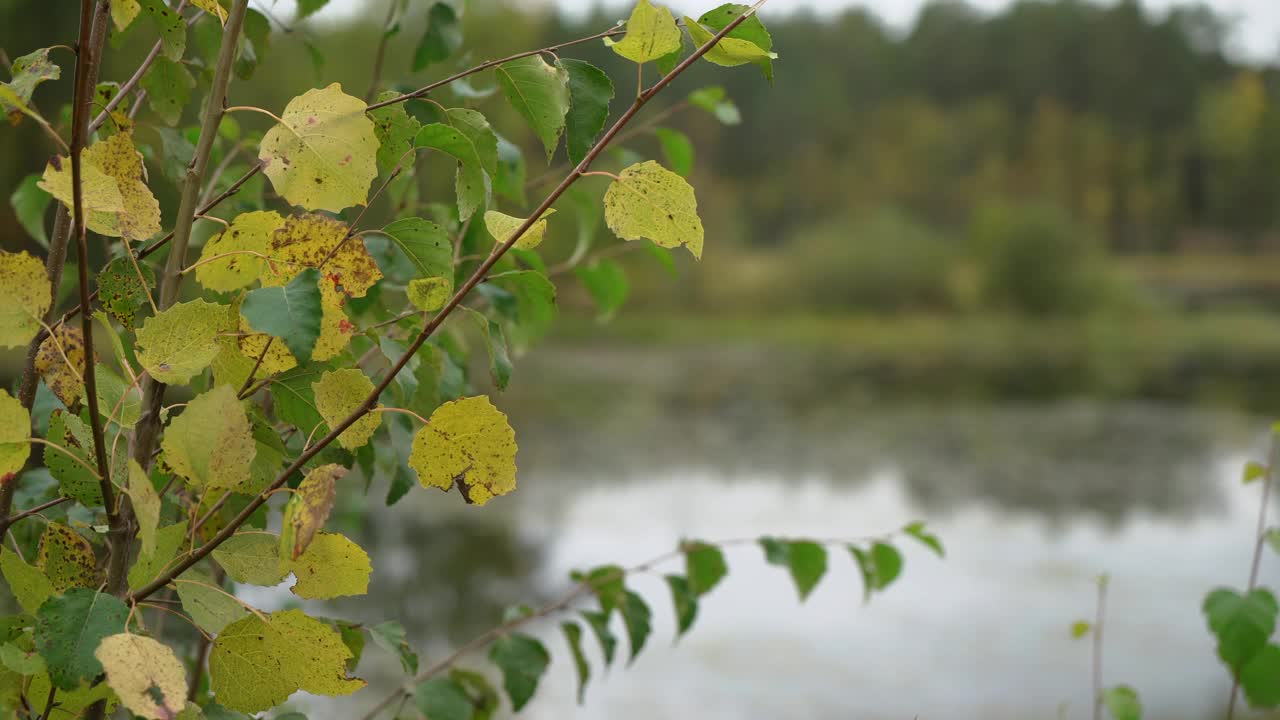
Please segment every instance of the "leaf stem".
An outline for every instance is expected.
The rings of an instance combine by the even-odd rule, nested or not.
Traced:
[[[1275,472],[1275,465],[1280,459],[1280,438],[1277,433],[1277,428],[1272,427],[1271,441],[1260,501],[1255,541],[1246,592],[1250,592],[1256,588],[1266,537],[1267,510]],[[1233,669],[1233,679],[1226,720],[1233,720],[1240,683],[1238,673]]]
[[[475,287],[485,279],[491,269],[580,177],[607,146],[636,115],[647,102],[703,56],[721,39],[754,14],[768,0],[759,0],[756,4],[729,23],[670,72],[641,94],[630,107],[595,144],[577,166],[568,174],[495,252],[474,271],[449,300],[423,328],[401,357],[390,369],[366,399],[316,443],[307,447],[278,475],[271,485],[252,500],[212,538],[194,551],[174,568],[129,595],[131,603],[144,599],[206,556],[227,539],[266,501],[271,492],[284,485],[289,478],[349,427],[374,409],[381,393],[389,386],[422,346]]]

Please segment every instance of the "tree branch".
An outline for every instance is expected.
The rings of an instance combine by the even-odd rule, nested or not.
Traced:
[[[752,16],[768,0],[758,0],[752,7],[729,23],[649,89],[639,94],[631,106],[595,144],[581,161],[520,225],[515,232],[482,263],[428,323],[370,394],[353,412],[333,427],[330,432],[306,449],[277,476],[273,483],[252,500],[213,537],[150,583],[129,594],[129,601],[136,602],[146,598],[206,556],[235,533],[266,500],[312,458],[331,443],[346,429],[373,410],[381,393],[389,386],[422,346],[475,287],[485,279],[491,269],[544,214],[588,169],[590,165],[648,102],[740,24]]]

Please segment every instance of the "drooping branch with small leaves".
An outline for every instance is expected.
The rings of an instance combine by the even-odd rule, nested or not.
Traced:
[[[517,489],[515,429],[469,374],[465,338],[479,338],[496,391],[508,386],[518,354],[545,334],[556,313],[556,280],[571,275],[609,316],[626,300],[626,274],[615,258],[627,247],[649,246],[666,261],[681,246],[699,260],[705,248],[685,136],[663,124],[684,108],[701,108],[726,123],[739,122],[738,111],[720,88],[704,88],[645,117],[643,112],[695,63],[756,67],[771,83],[775,53],[755,5],[724,4],[693,20],[640,0],[626,22],[594,34],[462,68],[409,93],[382,89],[386,51],[407,16],[407,0],[392,0],[364,100],[333,84],[304,92],[277,110],[235,105],[236,80],[251,78],[269,49],[272,20],[242,0],[83,1],[69,142],[39,108],[38,85],[61,77],[46,48],[18,59],[0,94],[5,111],[38,125],[58,154],[14,195],[32,237],[45,238],[43,220],[28,209],[58,205],[45,262],[26,251],[0,251],[0,347],[28,350],[29,366],[16,397],[0,390],[0,568],[21,611],[0,624],[0,709],[24,718],[104,717],[117,706],[146,718],[240,717],[278,707],[297,691],[338,697],[365,687],[353,674],[366,636],[401,657],[405,686],[371,708],[369,718],[412,695],[421,714],[439,718],[439,703],[464,699],[475,718],[493,710],[497,696],[483,675],[453,667],[471,651],[487,647],[515,710],[530,700],[550,654],[539,640],[516,630],[594,597],[600,607],[580,614],[611,660],[610,617],[622,617],[634,657],[650,631],[648,603],[624,584],[629,571],[611,566],[586,572],[564,598],[535,613],[514,616],[421,673],[398,623],[361,628],[291,610],[265,612],[240,600],[229,583],[272,586],[292,578],[295,597],[320,600],[367,593],[375,562],[353,540],[326,527],[339,496],[386,474],[390,506],[416,485],[451,492],[477,508]],[[450,108],[439,100],[446,90],[483,71],[528,129],[560,179],[536,204],[526,199],[550,174],[528,179],[521,144],[499,134],[476,97]],[[682,633],[692,624],[698,601],[727,570],[720,547],[693,541],[635,571],[683,556],[687,574],[667,576]],[[570,256],[548,264],[539,246],[580,203],[562,203],[570,189],[601,179],[595,211],[619,240],[594,249],[589,232]],[[828,541],[760,539],[767,561],[787,568],[803,600],[826,573]],[[97,82],[104,37],[141,25],[159,38],[122,84]],[[414,70],[449,63],[461,48],[460,9],[436,1],[414,59]],[[611,123],[615,84],[600,68],[559,54],[588,42],[601,42],[636,66],[636,93]],[[901,571],[902,556],[888,537],[846,544],[869,593],[886,588]],[[596,170],[606,149],[641,136],[656,133],[665,157]],[[452,204],[424,199],[428,167],[447,168],[453,180]],[[63,256],[74,246],[78,279],[68,308],[57,302]],[[581,685],[589,675],[578,621],[563,623]],[[169,181],[178,200],[168,224],[152,186]],[[175,616],[198,631],[194,646],[164,626]],[[941,543],[919,524],[902,530],[941,554]],[[188,29],[219,37],[215,47],[188,47]],[[106,257],[96,258],[88,238],[102,238]]]

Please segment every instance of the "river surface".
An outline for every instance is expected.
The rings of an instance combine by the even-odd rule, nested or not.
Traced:
[[[375,561],[369,597],[314,606],[317,611],[368,623],[400,618],[426,665],[498,621],[505,604],[546,602],[569,587],[568,572],[604,563],[635,564],[668,551],[682,536],[713,540],[764,535],[850,539],[889,531],[923,519],[947,546],[944,560],[905,540],[906,566],[901,580],[864,606],[858,572],[846,552],[833,547],[827,577],[803,605],[783,570],[766,564],[759,549],[747,544],[729,549],[730,576],[703,602],[693,630],[676,644],[668,594],[659,571],[631,581],[654,607],[654,635],[634,665],[602,673],[593,641],[587,647],[595,672],[583,706],[576,705],[574,672],[556,621],[533,626],[552,651],[553,663],[523,717],[646,720],[670,718],[957,719],[1089,718],[1090,643],[1070,638],[1070,624],[1094,615],[1096,575],[1109,572],[1104,659],[1105,684],[1129,683],[1140,692],[1148,718],[1202,720],[1219,717],[1229,689],[1198,607],[1207,589],[1246,582],[1259,489],[1238,484],[1243,463],[1264,454],[1266,419],[1228,411],[1145,403],[1068,399],[1024,405],[878,398],[819,365],[728,349],[709,351],[543,350],[524,359],[499,405],[509,412],[519,440],[520,490],[481,509],[464,506],[457,495],[417,489],[391,509],[381,509],[381,487],[375,485],[369,501],[374,520],[357,533]],[[356,718],[398,681],[399,663],[370,643],[358,671],[372,687],[340,700],[294,698],[314,718]],[[268,608],[288,603],[287,591],[244,588],[245,598]],[[1280,560],[1270,554],[1262,566],[1262,582],[1280,585]]]

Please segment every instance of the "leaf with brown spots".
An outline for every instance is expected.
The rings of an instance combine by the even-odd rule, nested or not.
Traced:
[[[132,328],[138,310],[148,303],[149,289],[155,285],[155,275],[150,267],[140,262],[136,268],[128,258],[121,257],[113,260],[100,271],[97,277],[99,303],[106,311],[126,328]]]
[[[96,588],[100,583],[94,552],[89,542],[70,527],[50,521],[46,526],[41,537],[37,557],[37,565],[50,581],[56,595],[75,587]]]
[[[354,542],[341,534],[329,533],[319,533],[304,553],[291,563],[290,567],[297,580],[291,591],[297,596],[308,599],[330,599],[338,597],[366,594],[371,573],[371,563],[368,554]]]
[[[85,366],[85,352],[83,334],[80,328],[64,323],[54,328],[53,333],[44,340],[38,349],[35,361],[35,368],[45,383],[64,405],[71,408],[77,403],[84,391],[83,375]]]
[[[270,252],[271,235],[284,225],[285,221],[280,214],[273,211],[254,211],[238,215],[225,230],[208,241],[202,250],[200,262],[195,271],[197,281],[206,288],[219,292],[230,292],[251,285],[264,272],[265,260],[258,255],[266,256]]]
[[[447,491],[456,485],[468,504],[483,505],[493,497],[513,491],[516,486],[516,445],[514,433],[505,415],[491,404],[487,397],[478,396],[445,403],[435,410],[428,422],[414,437],[409,462],[424,487],[434,487]]]
[[[305,268],[318,268],[323,276],[349,296],[362,297],[383,276],[360,236],[347,238],[347,227],[344,223],[320,214],[291,216],[284,224],[272,234],[268,254],[273,259],[266,263],[261,275],[262,285],[268,287],[285,285]]]
[[[336,482],[346,475],[347,469],[339,465],[329,464],[311,470],[299,485],[286,506],[283,518],[281,540],[281,558],[287,560],[295,560],[306,551],[318,531],[322,529],[330,514],[336,497]]]
[[[0,347],[19,347],[27,344],[40,330],[40,320],[52,305],[52,291],[42,261],[26,252],[11,253],[0,250]]]
[[[121,131],[84,149],[82,173],[83,197],[86,210],[86,224],[89,230],[103,235],[145,240],[159,233],[161,216],[158,202],[145,183],[145,172],[141,155],[135,148],[131,131]],[[60,157],[50,161],[39,185],[70,209],[74,206],[70,160]]]

